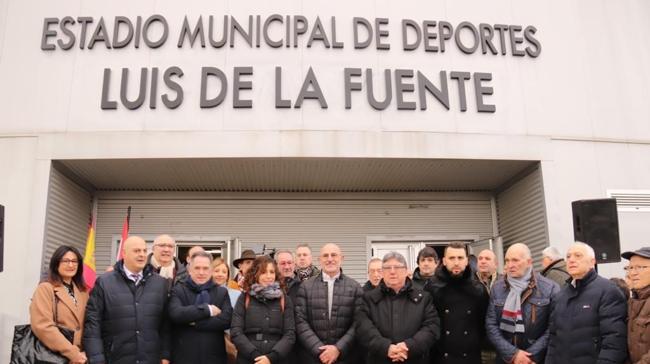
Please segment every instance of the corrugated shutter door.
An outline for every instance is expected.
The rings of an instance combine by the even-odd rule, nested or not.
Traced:
[[[50,174],[45,231],[45,240],[42,264],[43,272],[47,271],[52,254],[60,245],[68,245],[76,247],[84,255],[88,224],[92,203],[90,193],[69,179],[53,167]]]
[[[497,204],[499,232],[503,239],[504,245],[504,250],[511,245],[518,242],[525,242],[531,250],[536,270],[541,268],[541,251],[548,246],[548,234],[541,172],[539,167],[531,172],[497,195]]]
[[[343,267],[345,273],[360,281],[365,281],[367,257],[366,238],[370,236],[474,234],[484,238],[492,237],[492,222],[489,196],[473,200],[343,200],[304,200],[290,199],[291,195],[286,193],[287,199],[245,199],[191,198],[191,194],[179,194],[169,193],[169,198],[147,198],[147,193],[141,193],[131,198],[118,197],[112,198],[108,193],[99,198],[97,229],[97,260],[100,267],[110,264],[110,250],[112,237],[119,232],[128,205],[132,205],[131,234],[156,235],[162,233],[177,235],[213,235],[237,237],[241,240],[243,249],[252,244],[265,244],[269,247],[293,250],[298,243],[308,243],[313,248],[315,262],[320,246],[331,241],[341,245],[345,257]]]

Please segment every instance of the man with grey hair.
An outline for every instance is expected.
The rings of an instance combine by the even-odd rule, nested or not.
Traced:
[[[560,288],[556,283],[534,272],[530,250],[525,244],[517,243],[509,247],[505,256],[505,276],[493,285],[490,297],[490,301],[486,317],[486,329],[488,338],[494,346],[497,352],[497,363],[529,364],[534,363],[544,363],[549,336],[548,329],[552,298],[559,292]]]
[[[152,253],[149,254],[147,262],[153,266],[156,273],[162,277],[167,279],[169,283],[169,289],[178,282],[186,279],[188,275],[186,268],[175,255],[176,251],[176,241],[170,235],[164,234],[156,237],[153,242]]]
[[[355,318],[358,334],[368,346],[366,363],[388,363],[399,362],[429,364],[429,350],[440,336],[440,322],[432,298],[428,293],[416,287],[408,276],[408,269],[405,259],[399,252],[388,252],[382,260],[382,271],[383,279],[379,284],[379,288],[364,293],[361,305],[356,308]]]
[[[174,326],[172,356],[174,364],[187,364],[215,362],[226,362],[226,348],[224,340],[224,331],[229,329],[233,310],[227,289],[214,283],[212,279],[212,271],[211,267],[212,255],[201,250],[194,253],[190,258],[188,267],[189,277],[176,285],[172,288],[168,312],[170,318]]]
[[[377,257],[373,257],[368,263],[368,280],[362,287],[364,291],[369,291],[377,287],[383,277],[382,272],[382,259]]]
[[[573,280],[557,294],[553,306],[549,331],[549,342],[546,364],[558,364],[571,363],[578,364],[609,363],[623,363],[627,356],[627,328],[626,324],[627,310],[625,297],[613,282],[598,275],[595,269],[595,253],[591,247],[581,242],[576,242],[568,249],[566,257],[568,272]]]
[[[566,269],[566,263],[558,249],[554,247],[547,247],[542,252],[542,262],[543,269],[540,274],[545,277],[552,280],[557,283],[560,287],[564,287],[568,282],[570,276]]]
[[[296,297],[299,286],[301,281],[297,279],[294,271],[295,269],[294,257],[292,252],[288,250],[280,250],[275,253],[275,257],[274,257],[278,267],[280,275],[284,281],[286,293],[290,296],[293,302],[295,302]]]

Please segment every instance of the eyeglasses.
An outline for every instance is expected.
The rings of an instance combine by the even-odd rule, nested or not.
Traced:
[[[62,259],[60,262],[60,264],[67,265],[78,265],[79,263],[79,261],[75,259],[76,260],[68,259]]]
[[[628,272],[639,272],[644,270],[650,267],[650,266],[628,266],[624,267],[624,270]]]
[[[383,272],[381,268],[377,269],[369,269],[369,272],[370,274],[377,273],[381,274]]]
[[[392,266],[383,266],[382,269],[388,271],[396,271],[404,269],[406,269],[406,266],[400,265],[394,265]]]
[[[325,253],[321,255],[321,257],[326,259],[330,258],[330,257],[334,259],[340,256],[338,255],[340,254],[335,253],[327,254],[329,253]]]

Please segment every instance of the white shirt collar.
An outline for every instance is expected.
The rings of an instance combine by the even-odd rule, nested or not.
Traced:
[[[340,270],[336,275],[332,277],[327,274],[326,272],[322,272],[323,281],[334,281],[339,278],[341,273],[340,274]]]
[[[127,265],[123,265],[123,268],[126,274],[129,279],[133,280],[133,279],[132,275],[135,274],[140,275],[142,278],[143,272],[144,271],[142,271],[135,273],[130,271],[126,266]]]

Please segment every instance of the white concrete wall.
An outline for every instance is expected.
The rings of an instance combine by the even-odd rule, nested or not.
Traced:
[[[51,162],[40,160],[37,156],[37,139],[32,137],[0,137],[0,164],[2,171],[0,181],[0,204],[5,205],[4,264],[4,271],[0,273],[0,285],[6,291],[0,307],[0,362],[9,362],[14,325],[27,323],[28,317],[28,310],[31,296],[39,280],[45,217],[45,208],[47,197],[47,186]]]
[[[551,159],[541,162],[545,189],[550,243],[564,251],[573,241],[573,231],[571,201],[607,197],[607,190],[616,189],[646,189],[650,184],[650,144],[636,144],[604,143],[573,141],[552,141],[554,154]],[[621,245],[621,252],[637,249],[650,244],[648,240],[648,227],[650,223],[650,212],[623,212],[618,214]],[[599,272],[609,277],[622,277],[625,260],[620,263],[599,264]]]

